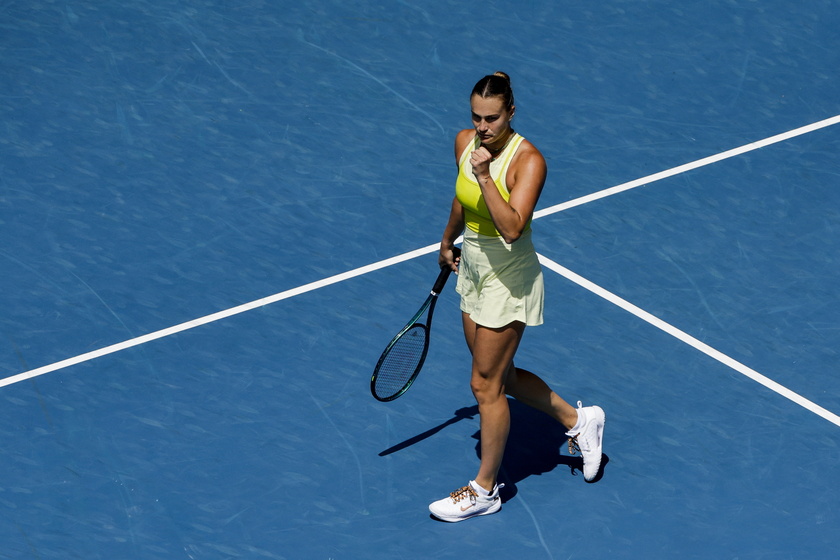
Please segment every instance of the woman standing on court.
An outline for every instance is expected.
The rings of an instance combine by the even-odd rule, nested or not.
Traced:
[[[547,169],[545,159],[536,147],[513,130],[511,124],[515,111],[514,99],[509,77],[505,73],[497,72],[480,79],[470,95],[473,128],[462,130],[455,138],[455,155],[458,166],[456,193],[440,247],[439,264],[459,272],[456,289],[460,296],[464,334],[472,357],[471,388],[479,407],[481,459],[478,474],[468,484],[429,506],[431,513],[439,519],[452,522],[497,512],[501,507],[497,478],[510,427],[510,414],[506,394],[547,413],[565,426],[569,437],[577,443],[583,458],[585,480],[592,481],[600,469],[605,416],[601,408],[596,406],[574,408],[554,392],[537,375],[514,366],[514,356],[526,326],[540,325],[543,321],[543,282],[541,270],[531,239],[531,218],[546,179]],[[464,232],[462,255],[456,259],[453,242]]]

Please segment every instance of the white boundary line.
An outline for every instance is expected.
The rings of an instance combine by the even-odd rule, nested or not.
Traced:
[[[623,192],[628,190],[683,173],[749,152],[808,133],[840,123],[840,114],[833,117],[752,143],[660,172],[575,199],[534,212],[534,219],[549,215],[580,205]]]
[[[575,273],[541,254],[539,258],[542,265],[613,304],[619,307],[738,372],[799,405],[840,427],[840,417],[750,368],[691,336],[675,327],[614,294]]]
[[[438,250],[439,244],[434,244],[346,272],[313,282],[244,304],[122,342],[18,374],[0,380],[0,388],[9,385],[81,363],[191,329],[203,325],[214,322],[292,297],[296,296],[415,258]]]
[[[93,351],[1,379],[0,388],[85,362],[226,318],[393,265],[436,251],[439,244],[433,244],[428,246],[343,273],[313,282],[260,299]],[[840,115],[833,117],[724,152],[575,199],[534,212],[536,219],[682,173],[839,123]],[[836,416],[752,370],[720,353],[720,361],[763,384],[773,384],[779,388],[779,393],[809,409],[813,407],[833,417],[829,418],[819,412],[815,412],[839,425]],[[585,282],[589,282],[569,271],[567,272]],[[544,261],[560,266],[541,256]],[[601,289],[590,283],[593,288]],[[637,308],[640,313],[647,313]],[[653,320],[660,321],[651,315]],[[710,348],[710,352],[718,352]]]

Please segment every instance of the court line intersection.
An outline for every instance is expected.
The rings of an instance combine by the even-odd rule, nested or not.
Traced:
[[[227,318],[413,259],[437,251],[440,245],[436,243],[415,250],[250,302],[60,361],[0,379],[0,388],[66,368]],[[547,268],[665,332],[784,397],[840,427],[840,416],[831,412],[649,313],[540,254],[540,262]],[[536,211],[533,216],[537,219],[661,180],[840,123],[840,115],[826,119],[704,158]]]

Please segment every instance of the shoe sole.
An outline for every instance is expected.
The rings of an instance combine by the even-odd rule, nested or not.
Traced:
[[[585,481],[589,482],[593,480],[597,477],[600,470],[603,454],[603,437],[605,422],[605,414],[602,409],[598,406],[594,406],[593,408],[597,408],[601,413],[601,421],[598,427],[598,439],[599,443],[598,454],[598,466],[595,473],[590,478],[585,477]]]
[[[457,522],[480,516],[493,514],[501,510],[501,503],[496,508],[492,507],[482,512],[469,515],[465,516],[444,516],[437,514],[429,508],[432,515],[437,519],[447,522]]]

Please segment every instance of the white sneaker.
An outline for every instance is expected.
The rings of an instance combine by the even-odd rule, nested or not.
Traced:
[[[473,480],[467,485],[451,493],[449,497],[436,501],[429,505],[430,512],[438,519],[449,522],[458,522],[472,517],[491,514],[497,512],[501,509],[501,500],[499,496],[499,490],[505,484],[497,484],[489,496],[483,496],[477,491],[478,486]]]
[[[578,401],[578,412],[584,416],[584,425],[579,431],[567,431],[569,451],[572,455],[579,451],[583,459],[583,468],[585,481],[592,481],[597,475],[600,468],[602,456],[603,435],[605,420],[605,412],[598,406],[582,407],[582,402]]]

